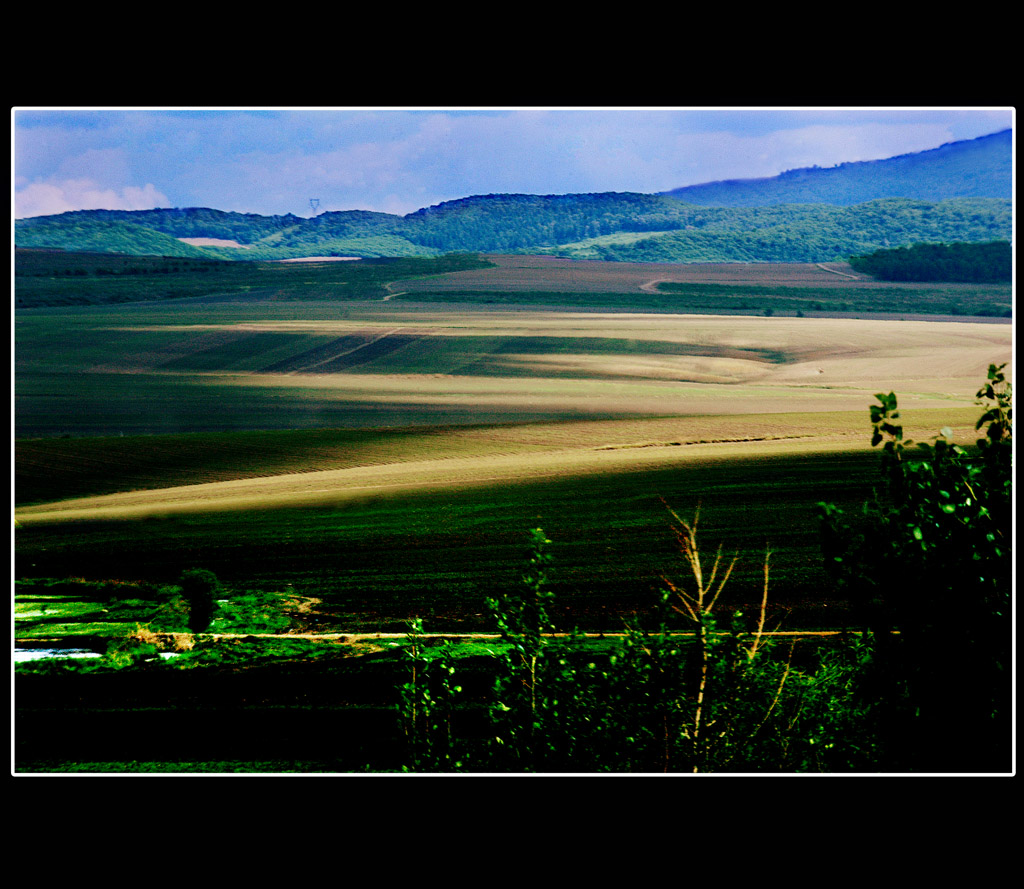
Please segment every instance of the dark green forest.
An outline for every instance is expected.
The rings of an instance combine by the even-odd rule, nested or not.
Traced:
[[[921,244],[877,251],[871,254],[850,257],[849,263],[856,270],[881,280],[892,281],[995,283],[1009,283],[1012,277],[1012,245],[1006,241],[994,241],[985,243]]]

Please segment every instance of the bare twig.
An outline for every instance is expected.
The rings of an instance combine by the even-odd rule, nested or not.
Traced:
[[[709,614],[728,580],[737,562],[739,557],[737,552],[734,556],[727,570],[711,600],[707,607],[707,611]],[[721,554],[721,546],[718,553]],[[716,561],[716,569],[717,567],[717,559]]]
[[[679,731],[689,741],[692,749],[692,770],[697,773],[708,765],[712,750],[738,730],[734,720],[726,718],[720,729],[720,719],[708,709],[712,683],[716,681],[713,675],[711,617],[714,607],[730,578],[739,558],[738,551],[726,565],[723,559],[723,546],[719,546],[709,574],[705,579],[697,538],[699,504],[691,521],[684,520],[662,500],[674,523],[673,528],[681,554],[692,576],[693,587],[690,593],[662,574],[662,580],[676,601],[668,603],[676,612],[689,618],[696,626],[697,648],[700,659],[700,671],[695,692],[692,714]],[[772,549],[766,543],[763,570],[763,585],[757,625],[751,646],[744,648],[748,662],[753,661],[765,645],[769,634],[766,629]],[[787,662],[770,703],[746,739],[748,743],[761,731],[777,708],[790,673],[794,646],[791,645]],[[735,751],[723,764],[735,758]]]
[[[763,637],[765,620],[767,609],[769,578],[769,563],[772,552],[769,547],[766,547],[763,571],[764,575],[763,591],[758,624],[753,645],[748,651],[748,656],[751,660],[754,658],[760,646]]]

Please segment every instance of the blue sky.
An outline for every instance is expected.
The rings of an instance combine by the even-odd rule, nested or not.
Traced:
[[[138,209],[201,206],[247,213],[313,215],[309,199],[319,199],[318,211],[361,209],[403,214],[447,200],[492,193],[656,192],[720,179],[771,176],[793,168],[882,158],[933,148],[950,141],[974,138],[1013,126],[1012,108],[826,109],[708,109],[641,108],[349,109],[101,109],[17,108],[12,110],[13,202],[16,219],[80,209]]]

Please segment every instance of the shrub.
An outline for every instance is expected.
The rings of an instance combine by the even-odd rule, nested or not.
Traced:
[[[822,651],[803,652],[798,665],[796,641],[779,646],[766,627],[771,551],[766,549],[760,605],[749,618],[741,612],[721,613],[716,605],[737,561],[735,557],[726,564],[720,547],[710,567],[702,557],[697,538],[699,511],[689,522],[670,510],[687,579],[681,582],[664,578],[663,614],[657,633],[647,633],[631,626],[620,651],[613,657],[610,671],[608,737],[614,740],[618,768],[633,771],[691,772],[820,771],[849,768],[857,757],[847,738],[851,737],[846,719],[850,676],[856,666],[845,644]],[[666,631],[670,611],[683,615],[689,622],[689,637]]]
[[[506,648],[498,660],[489,714],[491,727],[489,767],[501,771],[576,771],[594,768],[592,739],[599,722],[593,702],[595,685],[603,676],[580,662],[574,651],[578,646],[574,636],[557,640],[551,635],[555,628],[547,609],[555,594],[547,589],[547,574],[552,558],[548,550],[551,542],[541,528],[531,529],[528,562],[519,592],[508,592],[486,602]]]
[[[118,670],[139,665],[147,661],[151,661],[159,658],[159,649],[154,636],[137,623],[135,631],[109,640],[105,651],[104,660],[108,666]]]
[[[182,573],[179,584],[190,608],[189,627],[193,632],[204,632],[212,621],[216,606],[215,600],[221,586],[213,572],[203,569],[188,569]]]

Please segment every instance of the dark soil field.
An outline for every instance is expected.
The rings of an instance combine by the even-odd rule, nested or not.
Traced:
[[[495,267],[460,271],[400,282],[391,288],[401,299],[444,299],[466,302],[541,304],[639,311],[709,312],[731,314],[803,312],[808,318],[835,314],[839,317],[883,315],[1010,318],[1013,310],[1010,285],[946,284],[905,282],[895,286],[856,272],[848,263],[657,264],[567,260],[557,257],[488,255]]]
[[[863,288],[885,292],[893,289],[893,284],[877,281],[856,271],[847,263],[685,263],[639,263],[572,260],[558,257],[533,256],[487,255],[487,259],[494,267],[456,271],[420,279],[413,279],[391,286],[394,291],[405,289],[421,293],[439,293],[449,290],[489,290],[515,292],[538,290],[571,291],[589,293],[637,291],[653,292],[659,283],[677,283],[727,285],[732,287],[769,286],[848,290]],[[935,284],[906,283],[899,285],[912,293],[937,289]],[[943,285],[956,290],[968,291],[978,285]]]

